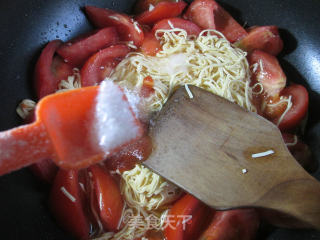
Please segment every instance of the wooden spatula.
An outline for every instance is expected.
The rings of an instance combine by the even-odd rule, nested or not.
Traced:
[[[276,210],[303,221],[306,225],[320,229],[320,183],[306,172],[291,155],[283,141],[279,130],[275,125],[254,113],[248,112],[237,105],[201,89],[194,87],[190,87],[193,98],[188,95],[184,88],[180,88],[169,100],[154,121],[151,130],[151,135],[153,139],[154,149],[151,155],[144,165],[198,198],[210,206],[220,210],[241,207],[258,207]]]

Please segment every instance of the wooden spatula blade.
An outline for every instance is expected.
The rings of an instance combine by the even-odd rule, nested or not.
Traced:
[[[237,207],[254,206],[259,199],[277,184],[288,180],[288,177],[297,176],[305,176],[304,172],[290,156],[279,131],[275,125],[254,113],[249,113],[237,105],[201,89],[196,87],[189,87],[194,97],[190,98],[184,88],[179,88],[155,119],[151,131],[154,147],[153,153],[144,164],[153,170],[209,205],[218,209],[226,209]],[[275,153],[263,157],[253,158],[252,154],[265,152],[270,150]],[[281,170],[281,174],[276,173]]]

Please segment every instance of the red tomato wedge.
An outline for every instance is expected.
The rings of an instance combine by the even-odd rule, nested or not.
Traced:
[[[198,36],[200,34],[201,30],[197,25],[190,21],[179,18],[167,18],[169,19],[164,19],[160,21],[155,24],[152,30],[155,34],[157,30],[162,29],[171,29],[173,25],[174,28],[180,28],[186,30],[187,34],[190,35]]]
[[[117,65],[131,50],[125,45],[115,45],[101,50],[89,58],[84,65],[81,70],[81,84],[83,87],[96,85],[106,78],[110,76],[113,70]]]
[[[107,170],[99,165],[93,165],[88,170],[92,175],[93,186],[95,193],[96,198],[98,205],[99,215],[102,223],[105,229],[109,231],[115,232],[119,230],[118,227],[121,217],[124,205],[124,201],[122,199],[119,187]]]
[[[193,22],[203,29],[216,29],[215,21],[213,12],[216,11],[218,7],[218,5],[215,1],[209,0],[194,0],[189,6],[185,14],[184,13],[184,18],[189,20]]]
[[[157,52],[161,50],[161,46],[160,42],[155,36],[153,33],[154,32],[145,32],[145,37],[140,48],[141,51],[146,55],[154,56],[158,53]]]
[[[254,239],[259,226],[259,219],[258,215],[254,209],[240,209],[238,210],[222,211],[216,212],[212,221],[210,225],[207,229],[202,235],[199,239],[200,240],[252,240]]]
[[[137,141],[124,148],[119,152],[109,158],[104,162],[106,167],[110,170],[114,171],[118,169],[121,172],[133,169],[136,163],[141,162],[147,159],[151,153],[152,151],[152,144],[151,139],[150,137],[146,135]]]
[[[274,96],[270,98],[265,100],[262,100],[264,105],[263,113],[261,115],[267,119],[271,121],[276,121],[276,119],[278,119],[286,109],[287,105],[287,103],[285,102],[279,103],[280,99],[280,96]]]
[[[287,97],[291,96],[292,106],[286,114],[280,123],[278,127],[283,131],[287,130],[291,130],[299,125],[306,115],[308,110],[309,98],[308,91],[302,85],[294,84],[287,87],[281,92],[281,96]]]
[[[197,199],[191,195],[187,194],[177,201],[170,210],[165,224],[164,235],[165,233],[166,240],[192,240],[197,239],[201,233],[203,226],[204,228],[208,219],[208,216],[211,212],[210,208]]]
[[[78,179],[78,172],[74,170],[66,171],[60,169],[55,178],[50,194],[50,205],[53,213],[58,222],[69,232],[79,239],[89,239],[90,225],[84,210],[84,200],[80,191],[81,191]]]
[[[176,2],[160,2],[156,5],[154,7],[151,11],[147,10],[141,14],[137,16],[136,15],[136,20],[141,24],[145,24],[150,25],[155,23],[163,19],[176,17],[179,16],[187,5],[188,4],[183,1],[180,1]]]
[[[142,0],[138,0],[135,5],[134,8],[134,12],[135,14],[139,14],[143,12],[151,9],[159,3],[162,2],[177,2],[177,1],[177,0]],[[182,0],[178,0],[179,2],[180,1]]]
[[[93,33],[77,38],[69,42],[63,44],[57,51],[60,56],[73,66],[78,67],[83,65],[84,63],[91,55],[104,48],[117,43],[119,40],[118,35],[115,28],[111,27],[107,27],[109,28],[104,28],[93,32]]]
[[[135,46],[139,47],[142,43],[144,36],[143,32],[141,28],[138,23],[131,18],[125,14],[120,13],[113,11],[109,9],[100,8],[92,6],[86,6],[85,9],[89,19],[96,27],[101,28],[110,26],[111,27],[115,27],[120,36],[120,40],[125,41],[132,41]]]
[[[153,94],[155,92],[153,86],[154,88],[154,82],[151,76],[148,76],[144,78],[142,87],[141,88],[140,95],[145,98],[147,98]]]
[[[249,54],[248,59],[249,63],[253,70],[252,75],[252,84],[259,82],[263,85],[264,92],[267,98],[270,97],[277,97],[284,88],[286,84],[286,77],[276,57],[274,56],[259,50],[256,50]]]
[[[59,40],[50,41],[42,51],[40,56],[36,64],[34,75],[35,86],[37,95],[39,99],[47,95],[54,93],[58,89],[58,85],[60,81],[64,79],[66,80],[68,76],[73,74],[72,67],[68,64],[63,61],[60,57],[54,56],[58,48],[61,46],[62,42]]]
[[[70,64],[65,62],[60,56],[56,55],[53,59],[51,67],[53,73],[55,77],[55,78],[59,80],[59,82],[62,80],[67,80],[67,77],[74,74],[73,69],[73,68]]]
[[[260,27],[255,27],[250,30],[248,35],[242,39],[238,42],[236,44],[238,47],[248,52],[252,52],[254,50],[261,50],[275,56],[279,54],[282,51],[283,47],[283,42],[279,34],[277,26],[262,26]]]
[[[223,33],[228,40],[233,43],[243,38],[248,35],[245,29],[226,11],[216,2],[212,0],[196,0],[191,3],[184,16],[187,19],[193,22],[203,29],[215,29]]]

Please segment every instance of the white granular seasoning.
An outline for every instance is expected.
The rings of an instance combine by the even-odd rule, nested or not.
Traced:
[[[96,123],[94,127],[95,131],[94,134],[94,138],[98,140],[98,143],[102,150],[107,153],[120,146],[128,142],[137,138],[140,132],[140,128],[138,124],[134,113],[124,93],[120,87],[111,81],[103,81],[99,89],[99,92],[97,98],[97,103],[95,113]]]

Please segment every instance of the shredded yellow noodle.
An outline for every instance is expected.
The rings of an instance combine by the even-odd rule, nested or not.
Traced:
[[[141,165],[137,164],[134,169],[129,171],[125,171],[122,175],[122,179],[120,187],[123,195],[124,195],[129,206],[138,206],[145,209],[149,211],[156,210],[165,205],[177,199],[177,197],[180,193],[179,188],[172,184],[164,181],[164,179],[150,170]]]
[[[252,103],[252,89],[250,86],[250,71],[245,52],[240,49],[233,46],[220,32],[213,30],[203,30],[197,38],[188,36],[185,30],[175,28],[168,30],[158,30],[156,33],[157,38],[161,40],[162,49],[155,57],[151,56],[146,56],[141,53],[135,52],[131,53],[117,66],[116,70],[111,79],[118,82],[122,86],[131,89],[141,89],[144,79],[148,76],[153,77],[155,94],[151,95],[148,100],[151,111],[159,111],[172,93],[180,86],[186,84],[198,86],[238,104],[243,107],[251,111],[256,112],[256,108]]]
[[[172,184],[168,183],[160,176],[154,173],[150,170],[139,164],[137,164],[134,169],[121,173],[121,186],[120,184],[121,191],[126,203],[119,225],[124,224],[124,227],[118,232],[116,234],[112,233],[106,233],[99,237],[98,240],[130,240],[144,236],[148,230],[152,229],[157,230],[161,230],[164,224],[165,218],[168,212],[168,204],[176,200],[181,195],[181,190]]]

